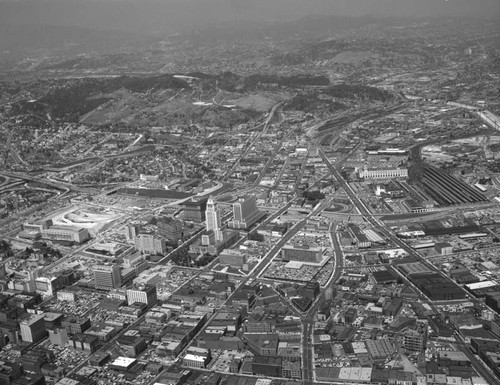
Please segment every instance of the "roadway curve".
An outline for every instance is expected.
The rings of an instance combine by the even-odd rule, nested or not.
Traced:
[[[442,272],[438,270],[413,249],[390,232],[373,216],[355,193],[350,186],[342,177],[339,172],[331,163],[322,150],[320,150],[320,154],[330,170],[339,181],[353,203],[370,224],[386,237],[390,239],[393,243],[397,245],[408,253],[408,255],[413,256],[430,269],[438,273],[447,280],[450,280]],[[474,355],[466,353],[471,360],[476,371],[486,379],[489,378],[493,380],[489,385],[500,385],[500,380],[492,378],[492,377],[488,369],[483,364],[479,358]],[[417,291],[425,298],[426,296],[419,290]],[[458,335],[459,330],[455,329],[455,335]],[[457,285],[463,291],[468,294],[463,288]]]
[[[313,305],[302,319],[303,328],[302,329],[302,345],[303,383],[306,385],[312,385],[314,382],[314,358],[313,335],[314,317],[318,310],[320,305],[324,302],[326,290],[338,281],[342,274],[344,257],[336,233],[337,226],[336,226],[330,230],[330,236],[333,244],[335,257],[333,273],[323,290]]]

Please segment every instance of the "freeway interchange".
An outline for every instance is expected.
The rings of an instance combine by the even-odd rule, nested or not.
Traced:
[[[350,185],[342,176],[336,167],[330,161],[326,156],[323,151],[320,151],[321,156],[328,166],[331,172],[337,179],[345,190],[350,199],[359,211],[371,225],[395,244],[400,247],[411,256],[416,258],[433,271],[439,272],[443,276],[448,279],[445,275],[426,260],[417,252],[402,241],[392,233],[369,211],[365,205],[354,192]],[[467,347],[462,343],[464,342],[457,329],[455,329],[455,336],[458,336],[460,344],[460,350],[464,352],[471,361],[476,369],[483,378],[487,379],[490,384],[495,385],[500,384],[500,380],[494,376],[479,357],[471,353]],[[415,286],[412,287],[418,292],[422,298],[427,297]],[[437,308],[433,305],[433,309],[437,312]]]

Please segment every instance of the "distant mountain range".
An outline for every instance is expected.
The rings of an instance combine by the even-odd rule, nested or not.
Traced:
[[[118,30],[145,34],[185,32],[205,28],[210,25],[221,23],[248,21],[291,21],[310,15],[327,15],[358,16],[367,15],[387,17],[399,16],[422,17],[448,16],[455,17],[500,17],[500,0],[324,0],[136,0],[0,0],[0,23],[19,24],[38,24],[68,26],[76,26],[104,30]]]
[[[137,34],[113,31],[101,31],[80,27],[37,25],[0,24],[0,56],[3,51],[9,51],[13,53],[27,53],[39,50],[54,52],[70,52],[73,50],[80,52],[84,52],[88,50],[114,50],[121,46],[136,46],[145,42],[147,38]]]

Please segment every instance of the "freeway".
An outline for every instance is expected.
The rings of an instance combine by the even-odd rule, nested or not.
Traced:
[[[474,365],[474,369],[487,381],[489,385],[500,385],[500,379],[496,375],[492,373],[490,369],[486,367],[482,360],[470,351],[468,347],[464,340],[458,332],[455,332],[455,337],[458,342],[458,346],[459,350],[463,352],[469,359]]]
[[[472,111],[487,124],[500,132],[500,117],[497,116],[490,111],[485,109],[482,109],[476,106],[453,102],[447,102],[447,104],[457,107],[463,108]]]
[[[326,291],[330,287],[339,280],[342,274],[344,257],[336,234],[337,225],[329,231],[334,250],[335,257],[333,273],[322,292],[313,305],[308,311],[303,319],[302,352],[303,377],[304,383],[308,385],[313,383],[314,379],[313,335],[314,317],[324,300]]]
[[[497,130],[500,131],[500,118],[492,113],[491,111],[485,110],[477,112],[477,115],[485,122]]]
[[[302,346],[302,376],[304,385],[312,385],[314,380],[314,358],[312,334],[313,334],[313,322],[306,322],[302,324],[302,328],[303,332],[301,340]]]
[[[324,300],[326,290],[340,279],[343,269],[344,256],[336,234],[337,225],[333,228],[330,228],[330,236],[335,255],[333,272],[329,280],[326,284],[324,289],[307,312],[302,318],[302,360],[303,385],[309,385],[314,383],[314,364],[313,341],[313,333],[314,317]],[[339,167],[347,160],[349,156],[359,148],[360,142],[346,155],[337,161],[334,167],[322,151],[320,153],[331,172],[341,183],[343,180],[335,167]],[[309,215],[316,215],[327,207],[331,202],[333,198],[324,201]]]
[[[413,256],[433,271],[435,271],[448,280],[448,278],[442,272],[437,269],[417,252],[386,229],[378,219],[374,217],[355,193],[350,186],[341,176],[339,171],[332,165],[330,161],[325,155],[321,149],[320,153],[330,170],[337,178],[342,185],[350,199],[360,212],[372,226],[389,239],[408,253],[408,255]],[[481,361],[474,355],[466,353],[471,361],[475,369],[482,375],[487,376],[484,378],[491,378],[487,370]],[[500,385],[500,382],[496,379],[492,378],[494,382],[490,382],[491,385]],[[426,297],[421,291],[416,288],[423,297]],[[457,335],[459,335],[459,331],[455,329]],[[465,292],[463,288],[457,285],[461,289]],[[462,346],[461,351],[465,348]]]
[[[85,193],[98,193],[101,191],[95,188],[83,187],[62,181],[58,181],[52,180],[48,178],[38,177],[24,173],[2,172],[2,175],[8,176],[14,178],[25,180],[25,181],[36,182],[64,190],[64,189],[77,191]]]
[[[352,202],[368,222],[383,235],[383,237],[392,241],[396,245],[405,251],[410,256],[414,257],[427,267],[433,271],[435,271],[447,280],[449,280],[444,273],[436,269],[434,265],[430,263],[417,252],[396,236],[387,229],[378,218],[371,213],[366,206],[356,194],[348,183],[342,177],[340,173],[331,163],[321,149],[320,151],[321,155],[331,171],[336,176]],[[467,294],[463,288],[457,285],[458,289],[459,288]]]

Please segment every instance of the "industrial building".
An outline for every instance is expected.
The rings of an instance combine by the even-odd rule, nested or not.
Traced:
[[[464,290],[455,283],[444,278],[438,273],[432,273],[424,275],[415,275],[410,277],[410,280],[430,299],[434,301],[441,300],[447,300],[464,299],[466,294]]]
[[[357,226],[351,223],[348,227],[350,233],[351,233],[357,248],[370,248],[372,243],[366,234]]]

